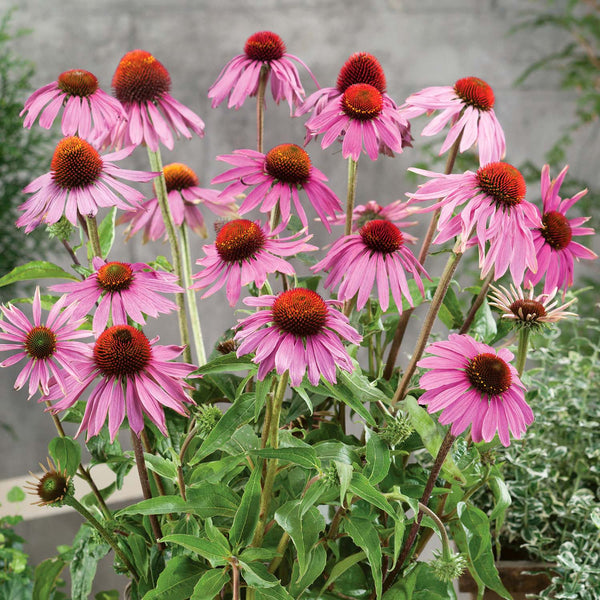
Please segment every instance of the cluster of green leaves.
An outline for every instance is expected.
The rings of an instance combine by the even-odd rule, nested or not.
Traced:
[[[16,516],[0,518],[0,598],[13,599],[27,598],[31,596],[33,572],[28,563],[28,556],[23,550],[24,539],[15,533],[14,528],[18,523],[22,521],[22,517]],[[12,500],[9,493],[8,501]]]

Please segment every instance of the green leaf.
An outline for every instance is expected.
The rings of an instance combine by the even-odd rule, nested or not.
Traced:
[[[51,440],[48,446],[48,450],[50,455],[61,470],[66,470],[69,476],[75,475],[81,461],[81,446],[71,438],[66,437],[56,437]]]
[[[142,501],[127,507],[117,512],[115,516],[136,515],[149,515],[154,514],[156,515],[174,513],[182,513],[186,512],[188,507],[186,502],[179,496],[171,495],[157,497]]]
[[[499,519],[503,521],[507,508],[511,505],[512,501],[508,487],[501,477],[494,475],[489,478],[488,483],[493,493],[496,502],[495,506],[490,515],[490,521],[494,519]],[[502,522],[498,523],[501,527]]]
[[[242,570],[243,576],[248,586],[256,588],[271,588],[278,585],[281,587],[278,579],[273,574],[269,573],[266,566],[261,562],[244,562],[240,561],[240,565]]]
[[[32,600],[50,600],[52,593],[56,586],[59,577],[67,563],[59,558],[49,558],[40,563],[35,569],[34,576],[34,582],[32,596]]]
[[[215,596],[219,593],[226,583],[230,580],[230,576],[225,569],[212,569],[205,572],[197,583],[189,600],[214,600]]]
[[[397,515],[384,495],[372,485],[366,477],[360,473],[354,471],[349,487],[350,491],[364,500],[384,511],[394,519],[396,519]]]
[[[318,459],[314,448],[307,445],[306,447],[278,448],[267,448],[249,451],[249,455],[265,458],[271,458],[295,464],[307,469],[314,469],[318,470],[322,467],[319,459]]]
[[[114,589],[99,592],[94,595],[94,600],[119,600],[120,594],[118,590]]]
[[[372,484],[375,485],[384,479],[388,474],[391,464],[389,448],[378,435],[367,429],[366,458],[367,464],[364,469],[363,473]]]
[[[440,320],[445,324],[448,329],[457,329],[461,327],[464,321],[460,304],[453,287],[449,286],[439,313]]]
[[[188,500],[186,504],[187,511],[203,518],[218,516],[229,517],[233,518],[240,504],[240,498],[226,485],[220,483],[214,484],[203,483],[200,487],[190,487],[187,494]]]
[[[491,342],[496,335],[497,331],[497,326],[488,302],[486,297],[476,313],[474,319],[473,323],[470,329],[470,334],[475,337],[487,343]]]
[[[7,494],[7,500],[10,502],[21,502],[26,499],[26,495],[22,488],[18,486],[13,486]]]
[[[340,505],[344,506],[347,491],[348,491],[353,474],[353,466],[339,461],[333,461],[338,475],[340,486]]]
[[[269,588],[255,589],[255,600],[294,600],[292,596],[278,583],[275,587]]]
[[[106,258],[110,251],[114,242],[115,236],[115,220],[117,208],[113,206],[98,227],[98,232],[102,257]]]
[[[221,548],[215,545],[212,541],[192,535],[184,534],[174,534],[163,537],[161,541],[180,545],[211,562],[212,566],[222,566],[227,564],[228,553],[224,553]]]
[[[148,453],[144,453],[145,462],[148,468],[161,476],[174,481],[177,479],[177,467],[173,462],[155,454]]]
[[[359,552],[346,557],[340,561],[336,562],[331,571],[327,580],[319,592],[319,597],[324,593],[325,589],[332,585],[336,579],[346,572],[349,568],[365,559],[367,554],[363,551]]]
[[[229,556],[231,553],[231,547],[229,542],[225,535],[213,524],[211,518],[207,518],[205,521],[205,530],[208,540],[216,546],[224,555]]]
[[[235,547],[247,545],[253,536],[259,517],[259,512],[261,488],[262,465],[260,461],[255,467],[251,474],[245,487],[239,507],[235,515],[229,536],[231,544]]]
[[[306,574],[309,564],[309,557],[311,549],[319,541],[319,535],[325,528],[325,521],[323,516],[316,507],[312,506],[302,512],[302,500],[294,500],[284,504],[276,511],[274,516],[275,520],[280,526],[291,538],[297,551],[298,564],[300,578]]]
[[[72,600],[88,600],[91,593],[92,587],[96,573],[98,561],[104,557],[110,550],[110,546],[98,537],[95,531],[90,527],[83,525],[76,537],[73,547],[73,557],[70,564],[71,584],[71,590]]]
[[[322,544],[318,544],[313,547],[308,556],[308,565],[305,574],[301,576],[299,572],[299,567],[298,562],[294,561],[291,580],[289,586],[289,592],[294,598],[298,598],[303,592],[309,586],[322,574],[325,569],[327,561],[327,552]]]
[[[155,588],[144,595],[143,600],[158,600],[167,598],[170,600],[187,600],[194,590],[202,574],[205,570],[200,564],[194,561],[189,556],[180,555],[170,559],[165,568],[161,573],[158,578]]]
[[[59,266],[47,261],[33,261],[16,267],[10,272],[0,278],[0,287],[9,285],[19,281],[36,280],[44,278],[53,278],[77,280],[77,277],[65,271]]]
[[[199,368],[197,372],[203,374],[209,374],[225,372],[232,372],[252,370],[257,370],[257,365],[250,360],[249,355],[245,355],[239,358],[232,352],[226,355],[218,356]]]

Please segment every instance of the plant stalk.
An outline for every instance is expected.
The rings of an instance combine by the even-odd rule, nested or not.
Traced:
[[[261,153],[263,152],[264,120],[264,104],[266,87],[269,73],[269,67],[263,66],[260,73],[257,94],[257,106],[256,110],[257,114],[257,151]]]
[[[356,194],[357,180],[357,168],[358,162],[349,157],[348,160],[348,173],[347,196],[346,213],[345,230],[344,235],[350,235],[352,232],[352,220]]]
[[[516,367],[519,377],[521,377],[524,371],[527,357],[529,342],[530,333],[530,329],[526,327],[522,327],[519,332],[519,337],[517,355]]]
[[[483,282],[479,293],[475,299],[463,324],[458,334],[464,334],[468,333],[477,312],[485,300],[491,282],[493,278],[494,271],[492,269],[485,278]]]
[[[95,216],[86,215],[85,217],[87,228],[88,237],[90,241],[92,248],[93,256],[102,258],[102,253],[101,249],[97,224]]]

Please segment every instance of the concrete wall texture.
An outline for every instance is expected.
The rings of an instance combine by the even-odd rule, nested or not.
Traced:
[[[557,74],[537,73],[516,90],[512,84],[529,64],[554,49],[560,41],[552,31],[507,33],[533,3],[516,0],[253,0],[60,0],[21,0],[13,16],[15,26],[32,28],[32,34],[17,41],[14,48],[38,67],[33,83],[36,88],[51,81],[68,68],[83,68],[96,74],[102,87],[108,91],[115,67],[126,52],[136,48],[148,50],[172,73],[172,95],[198,113],[206,122],[206,138],[179,142],[173,152],[163,151],[163,163],[182,161],[197,171],[204,186],[224,168],[214,156],[255,145],[255,102],[250,100],[238,111],[211,108],[206,92],[228,60],[242,51],[246,38],[258,30],[272,30],[282,36],[290,53],[303,58],[323,86],[333,85],[341,64],[355,51],[368,51],[378,57],[387,74],[388,92],[399,104],[411,93],[429,85],[451,85],[461,77],[475,75],[491,83],[496,96],[496,113],[507,135],[507,160],[517,165],[528,159],[542,166],[544,154],[572,120],[574,96],[557,90]],[[0,479],[24,474],[46,456],[48,442],[54,435],[52,423],[34,400],[26,402],[26,394],[11,393],[16,371],[8,368],[1,372],[0,422],[10,423],[17,438],[0,431]],[[415,188],[405,181],[405,172],[421,155],[410,149],[395,159],[360,160],[358,184],[358,203],[374,199],[385,205]],[[27,524],[31,555],[36,562],[50,555],[57,544],[69,542],[80,521],[74,516]],[[267,108],[265,149],[284,142],[303,143],[303,119],[290,119],[286,104],[276,107],[270,101]],[[600,156],[599,140],[583,134],[569,152],[573,175],[594,181]],[[315,165],[329,176],[331,186],[341,198],[345,197],[346,169],[337,147],[324,151],[314,143],[307,148]],[[217,295],[200,304],[209,348],[213,345],[224,325],[234,323],[235,313],[224,300],[224,295]],[[168,245],[119,242],[112,256],[117,260],[149,260],[158,253],[168,255]],[[178,343],[175,322],[167,318],[151,325],[153,333],[161,331],[161,343]],[[146,153],[139,149],[129,161],[132,168],[147,169]],[[419,136],[425,122],[422,118],[414,124],[415,147],[427,140]],[[300,71],[307,93],[314,91],[314,84]],[[200,258],[202,239],[196,239],[191,253]],[[0,13],[14,4],[11,0],[0,0]],[[56,260],[68,267],[67,257],[57,256]]]

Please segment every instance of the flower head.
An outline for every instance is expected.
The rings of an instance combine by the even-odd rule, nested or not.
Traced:
[[[97,257],[92,260],[95,272],[83,281],[54,285],[49,289],[67,293],[67,301],[77,304],[76,315],[85,315],[98,303],[94,313],[92,325],[93,331],[97,335],[105,329],[110,315],[112,316],[112,324],[126,324],[128,316],[136,323],[143,325],[146,323],[144,314],[155,317],[162,313],[166,313],[179,309],[173,301],[163,298],[160,293],[175,293],[184,291],[177,283],[177,275],[152,269],[147,264],[141,263],[106,262]]]
[[[207,237],[204,217],[199,207],[204,206],[217,216],[231,218],[237,215],[237,207],[233,197],[208,188],[200,188],[198,178],[194,171],[186,165],[181,163],[173,163],[166,165],[163,169],[170,208],[175,225],[179,227],[184,224],[202,237]],[[128,239],[143,228],[143,243],[149,240],[156,241],[163,237],[167,239],[166,229],[157,196],[142,203],[138,210],[125,212],[118,220],[119,224],[129,223],[126,233]]]
[[[479,148],[480,165],[501,160],[505,154],[505,136],[494,112],[495,97],[492,88],[484,81],[475,77],[466,77],[459,80],[452,86],[429,87],[409,96],[400,110],[405,118],[410,119],[425,113],[430,114],[437,110],[443,111],[423,129],[422,135],[429,136],[437,134],[450,122],[451,127],[440,151],[440,155],[447,151],[462,134],[459,147],[461,153],[477,143]]]
[[[433,243],[442,243],[460,234],[461,238],[460,251],[464,251],[470,243],[471,234],[478,243],[480,252],[479,265],[484,276],[493,268],[496,280],[509,269],[516,284],[520,286],[526,267],[534,271],[537,267],[536,256],[531,228],[540,224],[539,216],[534,205],[525,200],[526,184],[522,174],[512,165],[501,161],[481,166],[476,173],[467,171],[463,174],[446,175],[417,169],[409,169],[432,178],[413,194],[409,194],[411,203],[432,200],[436,201],[424,211],[440,209],[440,216],[437,226],[439,233]],[[460,214],[454,215],[455,209],[464,204]],[[486,254],[486,242],[490,244]]]
[[[143,50],[137,49],[124,54],[113,76],[112,85],[116,97],[122,105],[127,115],[127,120],[121,120],[102,137],[102,142],[114,147],[145,144],[154,152],[158,151],[159,142],[171,150],[174,145],[173,132],[190,140],[193,132],[202,137],[204,133],[204,122],[191,110],[170,96],[171,79],[168,71],[153,55]]]
[[[126,115],[119,101],[111,97],[99,88],[97,78],[90,72],[80,69],[73,69],[60,74],[58,80],[42,87],[33,93],[26,101],[21,116],[25,115],[23,126],[30,129],[39,115],[39,125],[47,129],[51,127],[61,108],[64,107],[61,124],[63,136],[78,135],[83,138],[87,138],[97,131],[101,131],[113,126],[118,119],[126,120]]]
[[[87,344],[73,340],[91,336],[91,331],[78,329],[85,319],[74,316],[75,306],[70,306],[63,311],[66,301],[66,296],[61,297],[51,309],[44,324],[41,318],[41,300],[39,288],[36,288],[33,301],[33,324],[20,309],[10,305],[0,307],[4,319],[0,319],[0,339],[5,343],[0,343],[0,351],[17,351],[1,363],[0,367],[8,367],[25,358],[27,362],[15,381],[15,389],[21,389],[28,380],[29,398],[40,388],[43,394],[48,394],[50,380],[53,375],[64,390],[65,380],[61,368],[77,378],[78,374],[72,365],[74,359],[87,352]]]
[[[218,232],[215,243],[203,247],[206,257],[198,260],[195,264],[202,265],[204,269],[192,277],[197,281],[191,287],[195,289],[209,288],[202,297],[208,297],[227,284],[227,298],[232,307],[238,300],[242,286],[254,282],[259,289],[265,284],[268,274],[278,272],[293,276],[295,272],[291,264],[282,258],[302,252],[317,250],[317,247],[307,243],[312,237],[301,232],[286,238],[278,238],[270,229],[268,225],[261,226],[259,222],[254,222],[244,219],[237,219],[229,222],[222,226]]]
[[[450,551],[434,551],[433,552],[434,557],[430,564],[432,570],[436,578],[443,582],[450,583],[454,580],[459,578],[468,565],[468,560],[463,554]]]
[[[357,294],[356,308],[360,311],[365,305],[376,282],[379,302],[385,312],[389,305],[389,292],[390,288],[398,310],[402,313],[402,301],[405,297],[412,307],[413,303],[405,272],[410,271],[420,291],[424,295],[424,289],[420,274],[428,276],[424,269],[405,245],[402,233],[391,221],[373,220],[366,223],[358,233],[342,237],[335,243],[325,258],[310,269],[316,272],[323,270],[330,270],[324,285],[329,289],[341,284],[338,291],[338,300],[350,300]]]
[[[141,182],[147,182],[155,177],[157,173],[130,170],[117,167],[114,163],[128,156],[134,150],[133,146],[120,151],[101,156],[94,146],[82,138],[73,136],[64,138],[57,144],[51,163],[51,171],[37,178],[24,188],[23,192],[34,194],[18,208],[25,213],[20,216],[16,223],[18,227],[25,227],[25,232],[29,233],[42,223],[53,224],[59,221],[63,215],[74,225],[78,225],[78,215],[95,216],[99,207],[110,207],[115,206],[123,210],[129,210],[139,204],[144,198],[143,194],[119,181],[119,179]]]
[[[74,492],[74,488],[71,476],[68,475],[66,470],[61,470],[60,465],[56,465],[47,457],[48,469],[41,463],[39,464],[44,474],[39,477],[30,472],[31,476],[37,479],[33,482],[26,482],[25,487],[29,493],[38,497],[38,501],[32,504],[40,506],[51,506],[58,507],[63,505],[66,497],[71,496]]]
[[[235,167],[214,178],[212,184],[231,182],[221,194],[236,195],[245,191],[249,186],[253,188],[244,199],[238,211],[242,216],[260,205],[260,211],[265,213],[271,211],[279,204],[283,227],[290,221],[292,201],[304,228],[308,226],[307,216],[301,203],[298,191],[303,190],[327,229],[331,231],[327,218],[343,210],[340,201],[330,188],[322,182],[328,181],[324,174],[313,166],[307,153],[296,144],[282,144],[272,148],[266,155],[252,150],[235,150],[234,154],[217,156],[217,159],[231,164]]]
[[[255,351],[253,362],[259,365],[257,378],[262,381],[273,368],[279,375],[289,371],[292,386],[299,386],[306,372],[311,384],[317,385],[321,376],[331,383],[336,383],[336,366],[350,373],[354,367],[341,341],[340,336],[354,344],[359,344],[362,338],[355,329],[350,326],[347,317],[334,307],[342,304],[332,300],[325,300],[315,292],[302,288],[294,288],[283,292],[277,296],[267,295],[243,299],[246,305],[266,308],[239,321],[235,340],[240,342],[237,352],[238,357]]]
[[[545,165],[542,170],[541,181],[541,190],[543,202],[542,214],[537,210],[542,225],[532,231],[538,263],[537,272],[528,271],[525,277],[527,283],[535,285],[545,276],[543,293],[551,292],[555,287],[566,291],[573,283],[574,261],[581,259],[596,259],[597,254],[572,239],[577,236],[592,235],[595,231],[591,228],[581,227],[590,217],[567,218],[566,213],[573,205],[587,193],[587,189],[580,191],[571,198],[561,199],[559,195],[560,188],[568,170],[568,165],[563,169],[556,179],[550,181],[549,166]]]
[[[431,355],[420,360],[418,366],[429,369],[420,379],[420,387],[427,391],[419,398],[419,404],[427,405],[428,413],[442,412],[438,421],[444,425],[452,424],[451,434],[457,436],[471,426],[471,435],[474,442],[491,441],[497,432],[504,447],[510,445],[510,433],[518,440],[535,418],[524,398],[524,388],[516,370],[509,362],[515,357],[508,349],[495,349],[466,335],[451,334],[447,341],[434,342],[425,351]]]
[[[301,83],[298,71],[292,60],[296,61],[305,68],[317,86],[316,80],[306,65],[296,56],[287,53],[283,40],[275,33],[268,31],[261,31],[250,36],[246,42],[243,54],[236,56],[227,63],[209,90],[208,97],[212,99],[212,108],[216,107],[228,97],[228,108],[240,109],[246,98],[257,95],[261,73],[266,72],[267,82],[270,77],[272,96],[277,105],[282,100],[287,101],[291,109],[303,101],[305,93]]]

